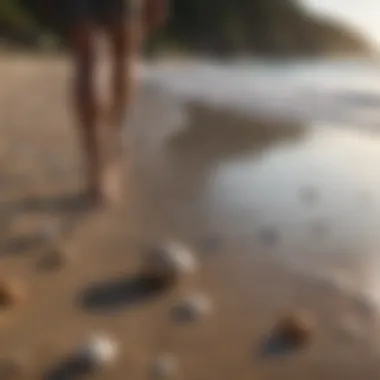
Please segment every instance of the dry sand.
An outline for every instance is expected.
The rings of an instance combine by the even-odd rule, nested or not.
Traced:
[[[0,281],[15,281],[20,296],[12,307],[0,311],[0,359],[14,357],[21,362],[24,372],[13,378],[42,379],[46,371],[61,361],[90,334],[100,333],[112,336],[120,345],[120,354],[113,366],[95,372],[90,379],[148,379],[151,366],[160,355],[173,355],[178,373],[174,378],[193,380],[300,379],[378,379],[380,374],[377,316],[369,301],[338,285],[338,270],[346,267],[351,279],[367,278],[369,272],[359,270],[362,260],[360,250],[367,249],[365,231],[379,213],[367,181],[344,181],[352,176],[352,162],[362,159],[362,167],[370,167],[369,151],[375,151],[372,140],[362,140],[363,150],[354,147],[357,136],[315,135],[303,125],[290,125],[282,129],[270,124],[237,119],[222,113],[215,114],[196,104],[190,106],[189,124],[176,132],[160,127],[149,113],[157,104],[147,89],[141,92],[135,106],[149,116],[130,124],[131,158],[126,168],[127,195],[120,209],[87,214],[75,200],[81,188],[82,175],[75,130],[67,106],[68,65],[62,58],[3,58],[0,63],[0,189],[1,247]],[[136,292],[135,279],[147,248],[173,238],[191,248],[202,268],[191,282],[164,292]],[[273,328],[284,315],[302,309],[306,314],[306,343],[297,348],[280,341],[273,333]],[[187,322],[172,320],[172,309],[187,295],[200,292],[208,296],[212,306],[202,319]],[[62,264],[51,268],[40,267],[41,261],[53,246],[65,252]],[[329,144],[334,138],[344,142],[334,162]],[[346,162],[343,181],[333,166]]]

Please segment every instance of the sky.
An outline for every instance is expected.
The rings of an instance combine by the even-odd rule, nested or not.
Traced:
[[[302,0],[308,8],[319,13],[330,15],[343,20],[358,28],[357,29],[368,37],[380,48],[380,0]]]

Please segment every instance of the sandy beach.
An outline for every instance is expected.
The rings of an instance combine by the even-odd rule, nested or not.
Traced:
[[[119,208],[90,213],[82,209],[78,197],[82,184],[82,171],[75,130],[67,102],[69,67],[64,58],[19,58],[0,60],[0,236],[1,248],[0,281],[15,282],[20,295],[11,307],[0,310],[0,367],[9,360],[16,360],[20,367],[12,379],[51,379],[47,374],[91,334],[105,334],[119,343],[119,355],[109,368],[103,368],[84,378],[113,380],[124,379],[151,379],[150,369],[157,358],[169,354],[176,362],[174,377],[182,380],[309,379],[378,379],[380,375],[378,309],[378,291],[380,201],[378,170],[380,138],[362,133],[293,122],[266,122],[220,110],[216,111],[195,100],[179,108],[148,83],[142,87],[134,103],[125,133],[126,144],[129,148],[125,174],[127,184],[125,202]],[[191,250],[199,264],[198,273],[187,283],[167,290],[146,292],[134,285],[147,250],[168,240],[180,242]],[[311,322],[307,343],[298,347],[271,343],[276,324],[292,312],[306,313]],[[184,322],[173,319],[172,310],[185,296],[203,293],[212,304],[210,312],[200,320]],[[47,268],[40,264],[54,248],[63,252],[63,263],[56,268]]]

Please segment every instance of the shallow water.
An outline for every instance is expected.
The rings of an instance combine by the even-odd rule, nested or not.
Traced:
[[[349,60],[291,61],[257,61],[220,64],[201,61],[182,63],[174,63],[141,67],[141,75],[150,84],[171,93],[177,98],[200,101],[216,108],[227,108],[248,114],[280,119],[284,117],[301,121],[312,121],[337,122],[357,128],[377,129],[380,121],[380,65],[377,61],[359,60]]]
[[[303,140],[293,143],[284,144],[268,150],[259,159],[251,155],[220,165],[214,173],[209,189],[210,206],[215,212],[214,218],[221,220],[229,220],[228,228],[232,228],[241,236],[251,237],[254,225],[261,224],[279,231],[279,249],[275,257],[294,269],[320,276],[327,274],[340,281],[345,281],[347,286],[358,286],[376,294],[378,290],[377,276],[380,269],[379,243],[378,232],[380,225],[379,171],[380,153],[378,149],[379,140],[375,141],[367,136],[345,133],[338,130],[320,130],[314,126]]]
[[[191,236],[201,231],[208,230],[229,240],[239,242],[244,250],[260,259],[274,260],[296,272],[325,279],[354,292],[363,292],[380,303],[380,284],[378,278],[380,263],[378,230],[380,226],[380,181],[378,175],[380,167],[380,136],[368,130],[378,127],[380,120],[380,84],[373,80],[380,77],[380,69],[374,64],[345,63],[345,71],[339,62],[329,70],[325,65],[314,63],[314,73],[309,63],[288,64],[280,69],[264,67],[258,64],[243,68],[190,63],[175,68],[164,65],[151,71],[145,67],[145,86],[156,89],[157,115],[172,115],[168,120],[155,118],[157,123],[155,136],[145,136],[143,140],[154,158],[153,171],[160,173],[158,178],[151,176],[149,198],[157,200],[157,194],[165,194],[160,208],[168,223],[180,234]],[[310,85],[316,92],[325,93],[320,98],[325,104],[317,107],[314,100],[301,96],[300,87]],[[266,88],[266,97],[254,86],[259,83]],[[238,88],[243,84],[244,71],[250,73],[242,91]],[[370,71],[363,72],[364,65],[372,67]]]

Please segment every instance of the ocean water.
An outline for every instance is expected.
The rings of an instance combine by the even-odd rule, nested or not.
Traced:
[[[282,119],[287,118],[302,121],[313,121],[336,122],[352,127],[366,129],[378,129],[380,125],[380,62],[364,60],[320,60],[252,61],[225,63],[198,61],[167,63],[152,66],[146,65],[141,67],[142,78],[148,83],[171,94],[176,100],[201,102],[215,108],[221,107],[242,113]]]
[[[191,114],[191,104],[202,105],[217,136],[215,125],[237,130],[255,127],[258,118],[274,121],[275,128],[287,128],[293,124],[300,126],[303,132],[298,138],[268,147],[259,154],[254,150],[232,158],[220,159],[208,169],[212,173],[203,184],[201,203],[211,224],[217,227],[219,233],[233,235],[251,242],[251,247],[255,246],[253,231],[262,225],[272,227],[282,238],[276,258],[292,270],[308,276],[335,282],[374,301],[380,311],[380,174],[380,63],[366,60],[344,60],[294,61],[288,60],[280,62],[249,61],[230,63],[195,61],[164,63],[157,65],[143,65],[140,72],[145,86],[150,87],[159,101],[155,110],[151,109],[158,130],[167,128],[169,133]],[[304,205],[299,198],[300,190],[311,188],[317,195],[316,205]],[[207,122],[200,120],[201,128],[207,128]]]

